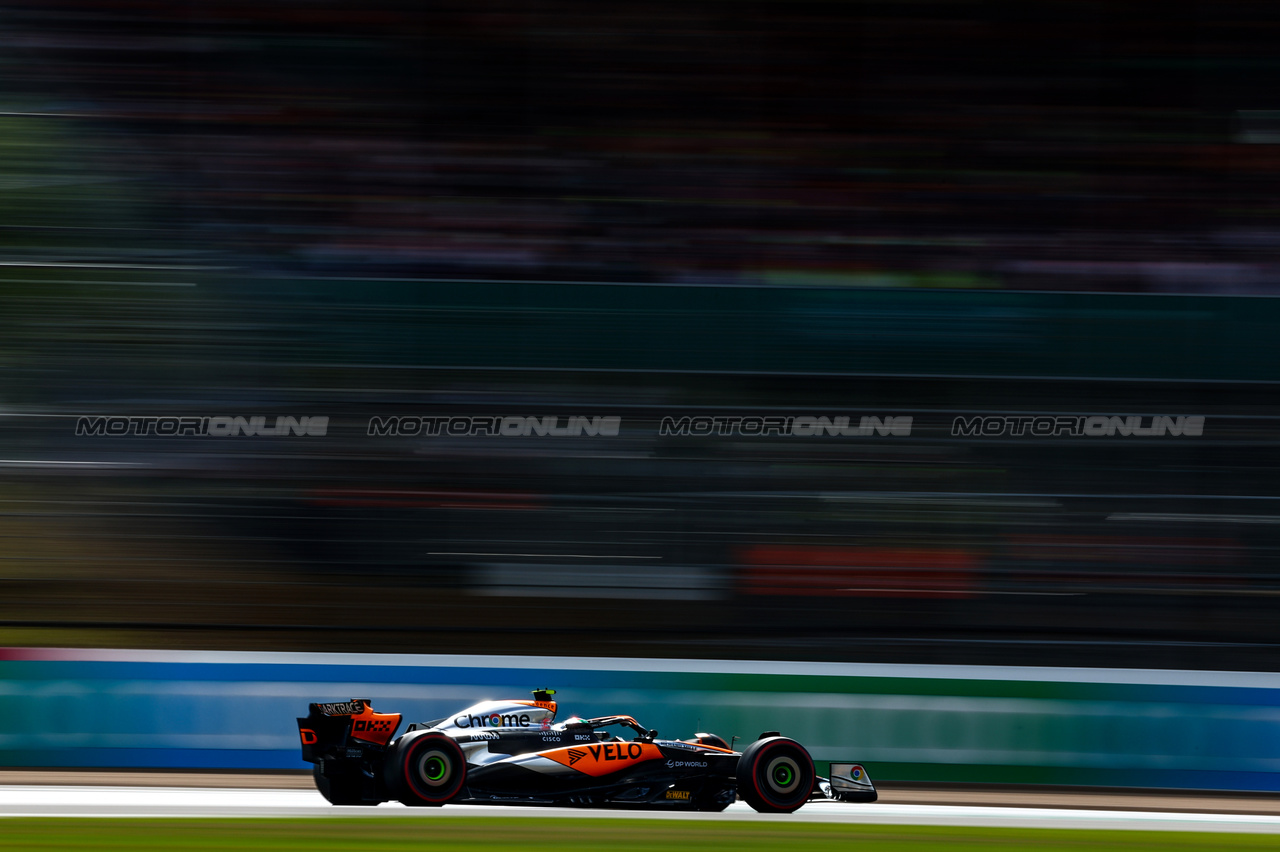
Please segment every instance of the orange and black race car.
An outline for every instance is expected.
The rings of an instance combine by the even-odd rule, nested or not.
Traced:
[[[818,777],[810,754],[796,741],[768,731],[738,753],[720,736],[702,733],[685,740],[667,740],[626,715],[554,721],[557,709],[552,690],[537,690],[531,700],[485,701],[459,711],[456,715],[410,726],[397,738],[401,714],[376,713],[368,700],[310,704],[309,716],[298,719],[303,759],[314,764],[313,775],[319,792],[334,805],[374,805],[394,799],[411,806],[438,806],[448,803],[628,807],[720,811],[740,797],[759,812],[788,813],[816,797],[856,802],[875,802],[877,793],[862,765],[832,762],[831,778]]]

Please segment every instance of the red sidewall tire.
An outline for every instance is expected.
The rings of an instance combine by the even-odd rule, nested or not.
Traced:
[[[809,800],[816,782],[816,771],[810,755],[799,743],[784,737],[772,737],[753,743],[743,751],[736,774],[739,793],[748,804],[759,812],[789,813],[798,809]]]
[[[461,748],[453,739],[439,732],[424,732],[405,735],[397,743],[389,764],[389,785],[403,804],[411,806],[440,806],[455,798],[463,787],[466,777],[466,761]]]

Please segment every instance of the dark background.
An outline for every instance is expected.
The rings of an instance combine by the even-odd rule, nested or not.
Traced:
[[[1272,669],[1277,665],[1277,431],[1280,119],[1276,8],[1266,3],[372,3],[50,2],[0,9],[0,642],[12,644],[493,652]],[[974,438],[949,433],[958,414],[1205,415],[1201,437]],[[911,436],[678,438],[658,434],[663,415],[721,413],[914,417]],[[370,416],[621,416],[616,438],[378,438],[366,434]],[[76,436],[77,416],[330,416],[325,437],[184,438]]]

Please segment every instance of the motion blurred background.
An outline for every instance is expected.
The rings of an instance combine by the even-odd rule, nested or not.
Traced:
[[[1261,2],[551,2],[182,2],[43,0],[3,4],[0,30],[0,645],[266,650],[457,652],[1275,670],[1280,663],[1277,468],[1280,295],[1280,60],[1274,51],[1280,8]],[[619,418],[616,434],[482,435],[377,433],[370,419],[402,418]],[[95,434],[81,423],[107,418],[329,418],[314,434],[162,435],[136,419],[128,434]],[[865,434],[679,433],[680,418],[846,417]],[[1111,434],[956,431],[957,418],[1120,417]],[[1203,429],[1154,430],[1156,416],[1203,418]]]

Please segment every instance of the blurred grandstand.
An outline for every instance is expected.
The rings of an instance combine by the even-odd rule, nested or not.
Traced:
[[[6,5],[0,73],[0,430],[0,643],[528,652],[1271,669],[1280,663],[1277,478],[1280,276],[1272,26],[1279,13],[1250,2],[1162,6],[1131,3],[955,4],[715,3],[547,3],[185,4],[51,0]],[[370,418],[621,417],[617,436],[371,435]],[[80,417],[329,417],[325,435],[76,434]],[[956,417],[1205,417],[1200,435],[955,434]],[[911,417],[909,435],[662,434],[664,417]]]

